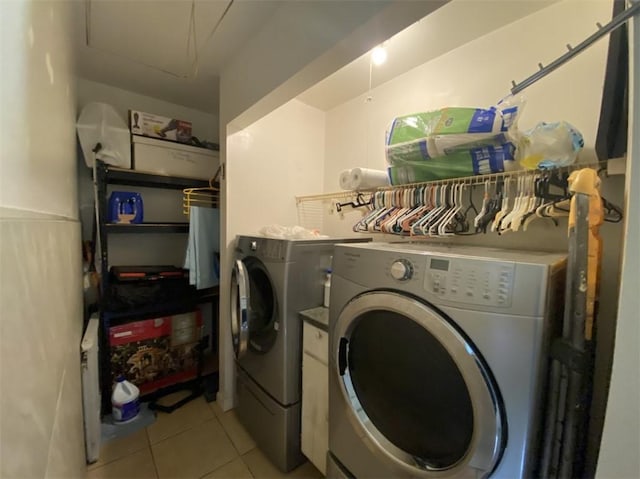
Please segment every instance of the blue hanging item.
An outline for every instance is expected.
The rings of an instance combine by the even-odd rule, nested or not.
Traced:
[[[109,223],[130,223],[135,224],[143,222],[143,203],[141,195],[135,192],[112,191],[109,199],[107,219]]]

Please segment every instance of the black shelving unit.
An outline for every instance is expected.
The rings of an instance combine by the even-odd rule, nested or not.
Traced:
[[[167,316],[192,311],[202,304],[211,303],[214,323],[212,330],[214,350],[217,354],[216,332],[218,304],[218,287],[202,290],[190,289],[178,298],[169,298],[164,301],[134,307],[116,308],[108,300],[111,284],[109,269],[109,236],[115,234],[188,234],[189,224],[185,222],[174,222],[127,224],[107,223],[108,185],[118,185],[177,190],[210,186],[208,180],[170,176],[117,168],[98,161],[96,168],[96,185],[98,201],[98,228],[100,244],[101,302],[100,310],[101,326],[101,374],[103,415],[110,412],[111,380],[111,373],[109,339],[109,327],[161,316]]]
[[[143,234],[148,233],[187,233],[189,228],[189,223],[142,223],[140,224],[106,224],[105,227],[106,233],[139,233]]]

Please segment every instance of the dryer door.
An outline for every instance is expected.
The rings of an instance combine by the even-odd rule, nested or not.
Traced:
[[[246,354],[249,332],[250,302],[250,287],[248,274],[242,261],[236,259],[231,278],[231,311],[230,311],[232,339],[235,354],[238,359],[242,358]]]
[[[338,368],[340,386],[353,424],[372,450],[401,475],[420,477],[484,477],[491,473],[499,461],[506,443],[506,425],[500,393],[484,360],[469,339],[444,315],[423,302],[396,292],[376,291],[363,294],[353,299],[341,312],[336,323],[333,354]]]
[[[263,354],[271,350],[276,341],[278,332],[277,325],[277,303],[274,288],[269,274],[263,262],[255,257],[247,257],[242,260],[237,260],[232,274],[231,303],[232,336],[237,355],[238,360],[248,351],[254,353]]]

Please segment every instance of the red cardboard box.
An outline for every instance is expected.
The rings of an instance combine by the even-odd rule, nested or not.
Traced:
[[[119,375],[124,375],[126,379],[139,387],[141,395],[147,394],[163,387],[183,382],[195,378],[197,370],[197,346],[202,334],[202,318],[199,310],[188,313],[133,322],[127,324],[111,327],[109,331],[112,383],[114,383]]]

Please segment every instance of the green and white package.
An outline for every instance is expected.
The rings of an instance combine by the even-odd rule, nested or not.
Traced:
[[[386,143],[386,156],[389,164],[394,165],[398,160],[411,161],[427,160],[449,154],[451,150],[465,144],[487,140],[491,143],[492,138],[506,133],[515,122],[519,108],[516,104],[500,109],[494,107],[487,109],[451,107],[429,112],[411,114],[395,118],[387,134]]]

